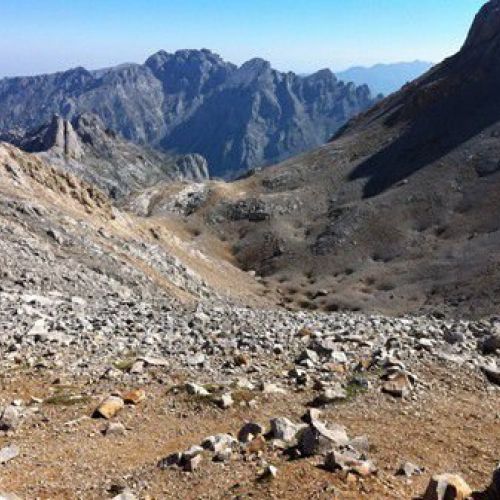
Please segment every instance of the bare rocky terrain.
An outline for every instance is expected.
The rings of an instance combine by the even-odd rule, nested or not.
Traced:
[[[0,148],[0,499],[298,499],[345,499],[498,500],[500,496],[500,318],[498,314],[498,184],[496,83],[500,82],[495,65],[500,29],[500,1],[492,0],[480,11],[462,51],[348,125],[333,141],[310,153],[231,183],[192,177],[203,159],[175,158],[126,142],[89,114],[70,121],[55,117],[49,126],[13,137]]]
[[[498,481],[490,477],[498,461],[500,403],[498,358],[500,321],[494,317],[475,321],[307,311],[290,312],[273,305],[277,299],[259,279],[230,263],[228,248],[208,233],[195,232],[181,213],[167,211],[143,217],[113,206],[105,194],[75,176],[5,143],[0,145],[1,315],[0,458],[3,470],[0,486],[5,498],[332,498],[409,498],[424,493],[432,475],[450,471],[464,477],[478,498],[495,498]],[[457,477],[440,478],[455,485]]]
[[[171,155],[126,141],[114,131],[108,129],[97,115],[87,113],[77,116],[71,122],[55,114],[47,124],[27,132],[18,131],[4,134],[0,139],[15,145],[26,152],[35,153],[52,165],[74,174],[101,189],[112,198],[116,200],[161,182],[169,182],[183,180],[201,182],[208,180],[209,174],[207,161],[198,154]]]

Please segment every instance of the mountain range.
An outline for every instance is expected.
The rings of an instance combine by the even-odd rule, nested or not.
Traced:
[[[337,77],[342,80],[348,82],[352,82],[357,85],[366,84],[374,94],[379,94],[388,95],[399,90],[403,86],[419,77],[430,69],[433,65],[433,63],[418,60],[411,62],[405,62],[386,64],[379,64],[369,67],[356,66],[340,72],[336,72]]]
[[[330,70],[323,70],[305,77],[274,70],[268,62],[261,59],[253,59],[238,67],[206,49],[177,51],[174,55],[161,51],[148,58],[144,64],[126,64],[104,70],[90,71],[80,67],[60,73],[30,77],[0,79],[0,133],[27,132],[49,123],[55,113],[70,121],[81,114],[90,113],[100,118],[104,125],[130,141],[176,154],[198,153],[207,159],[212,176],[232,178],[250,169],[267,165],[320,145],[351,118],[374,103],[369,87],[340,82]]]

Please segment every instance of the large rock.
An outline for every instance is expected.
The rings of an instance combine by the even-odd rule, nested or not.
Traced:
[[[83,148],[81,142],[70,121],[63,118],[55,114],[51,121],[23,139],[19,145],[25,150],[31,152],[51,151],[57,155],[63,155],[67,158],[77,159],[81,159],[84,154]]]
[[[494,366],[482,366],[481,369],[484,374],[488,380],[492,383],[500,386],[500,368],[498,368]]]
[[[409,478],[413,476],[422,474],[423,470],[423,469],[413,463],[409,462],[405,462],[401,464],[396,472],[396,475],[403,476]]]
[[[202,447],[216,453],[224,450],[228,448],[230,449],[237,444],[236,439],[232,436],[228,434],[219,434],[207,437],[202,443]]]
[[[366,476],[377,473],[377,469],[371,461],[358,459],[358,457],[348,453],[343,453],[336,451],[332,451],[327,454],[324,465],[325,469],[332,472],[341,471],[348,472],[352,472],[360,476]]]
[[[252,439],[264,433],[264,429],[262,425],[254,422],[246,422],[241,428],[238,433],[238,441],[245,443],[249,442]]]
[[[472,490],[464,480],[460,476],[453,474],[441,474],[433,476],[422,499],[423,500],[467,500],[472,494]]]
[[[489,336],[482,341],[481,346],[482,353],[487,355],[497,353],[495,352],[500,352],[500,334],[495,334]]]
[[[121,397],[112,395],[103,400],[94,413],[94,416],[98,417],[102,417],[106,419],[111,419],[116,415],[123,409],[124,405],[124,401]]]
[[[491,484],[485,493],[486,497],[485,500],[500,500],[500,463],[494,472]]]
[[[0,500],[23,500],[19,496],[13,493],[6,492],[4,491],[0,491]]]
[[[9,405],[3,410],[0,419],[0,430],[6,431],[18,429],[17,428],[19,425],[21,419],[19,409],[13,405]]]
[[[20,451],[17,445],[11,445],[0,449],[0,464],[3,464],[15,458],[19,455]]]
[[[271,434],[273,438],[287,442],[291,442],[295,441],[297,434],[304,426],[303,424],[295,424],[288,419],[284,417],[280,417],[271,419],[270,423],[271,427]]]
[[[339,384],[332,387],[328,387],[321,392],[315,399],[313,403],[317,406],[326,405],[340,401],[346,400],[348,396],[346,390],[344,389]]]
[[[328,427],[324,424],[318,421],[313,421],[308,427],[300,431],[298,438],[298,448],[302,456],[311,456],[319,454],[325,454],[341,446],[346,446],[349,442],[349,438],[344,427],[336,424],[333,424]]]
[[[395,397],[402,398],[406,397],[409,393],[411,389],[411,384],[409,379],[406,373],[401,372],[391,375],[390,378],[382,385],[382,391]]]

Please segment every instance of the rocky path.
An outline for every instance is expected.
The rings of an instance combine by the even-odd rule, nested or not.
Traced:
[[[495,319],[481,322],[450,322],[427,318],[387,318],[379,316],[299,313],[241,308],[204,303],[192,308],[104,295],[97,301],[74,296],[28,294],[6,286],[0,294],[2,361],[0,395],[2,403],[0,461],[4,461],[0,488],[24,498],[364,498],[413,498],[424,493],[432,475],[446,472],[459,474],[475,491],[484,491],[499,460],[500,426],[500,393],[495,376],[500,344]],[[240,430],[249,422],[254,423],[242,435]]]

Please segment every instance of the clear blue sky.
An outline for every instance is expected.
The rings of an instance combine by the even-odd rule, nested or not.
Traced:
[[[339,70],[349,66],[420,59],[437,62],[459,49],[475,14],[485,0],[87,0],[0,0],[0,17],[2,28],[0,38],[0,76],[48,72],[80,66],[92,69],[124,62],[142,62],[149,55],[162,48],[169,51],[185,48],[209,48],[238,64],[256,55],[267,59],[278,69],[307,72],[326,67]]]

